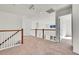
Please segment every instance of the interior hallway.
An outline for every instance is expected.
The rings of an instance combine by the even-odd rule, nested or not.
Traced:
[[[24,44],[16,47],[11,48],[4,50],[0,51],[0,55],[72,55],[75,53],[72,53],[72,47],[63,42],[59,43],[55,43],[51,41],[45,40],[38,38],[33,37],[31,36],[27,36],[29,37],[24,37]]]

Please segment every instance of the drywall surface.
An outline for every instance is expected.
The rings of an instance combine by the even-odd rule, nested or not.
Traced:
[[[32,28],[43,28],[41,29],[46,28],[50,28],[50,25],[55,25],[56,24],[55,21],[55,12],[51,14],[46,13],[41,15],[38,19],[36,18],[38,20],[32,21]],[[38,27],[37,25],[38,22]]]
[[[73,14],[73,52],[74,52],[79,54],[79,5],[73,5],[73,10],[72,8]]]
[[[0,29],[18,29],[22,27],[21,24],[22,26],[22,17],[19,15],[14,14],[5,12],[0,11]]]
[[[32,28],[32,22],[33,20],[24,15],[23,18],[22,26],[24,30],[24,36],[26,36],[30,35]]]

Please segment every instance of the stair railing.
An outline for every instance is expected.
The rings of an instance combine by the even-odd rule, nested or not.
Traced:
[[[23,29],[19,29],[21,30],[0,30],[0,50],[8,48],[13,47],[19,44],[23,44]]]

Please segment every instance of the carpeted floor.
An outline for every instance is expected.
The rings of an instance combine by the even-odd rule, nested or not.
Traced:
[[[67,44],[63,42],[59,43],[57,43],[50,41],[38,38],[33,37],[31,36],[27,36],[29,37],[24,37],[24,44],[19,46],[7,49],[0,51],[0,55],[74,55],[74,53],[72,51],[72,46]]]

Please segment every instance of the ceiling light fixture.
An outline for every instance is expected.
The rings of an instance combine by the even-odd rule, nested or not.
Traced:
[[[51,13],[55,11],[51,8],[46,11],[46,12],[50,14]]]

